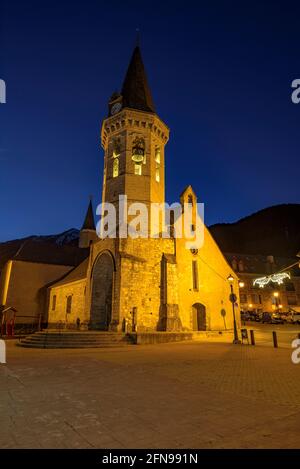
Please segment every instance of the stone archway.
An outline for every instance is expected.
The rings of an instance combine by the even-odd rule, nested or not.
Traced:
[[[196,331],[202,331],[207,329],[206,324],[206,308],[203,304],[199,303],[195,303],[192,307],[192,320],[193,330]]]
[[[108,252],[104,252],[99,255],[94,264],[92,276],[92,297],[91,306],[90,329],[108,330],[111,322],[112,310],[113,275],[114,269],[114,261],[112,255]]]

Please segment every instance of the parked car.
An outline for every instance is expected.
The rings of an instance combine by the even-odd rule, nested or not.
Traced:
[[[272,314],[268,312],[263,312],[261,316],[261,319],[260,319],[262,323],[272,323]]]
[[[241,320],[244,321],[249,321],[250,319],[250,315],[248,311],[241,311]]]
[[[300,313],[294,312],[288,312],[287,315],[286,322],[292,324],[300,324]]]
[[[249,312],[250,320],[253,321],[259,322],[260,320],[260,318],[259,313],[252,311]]]
[[[276,312],[277,313],[272,313],[271,318],[272,316],[272,323],[275,324],[283,324],[284,322],[284,321],[280,313]]]

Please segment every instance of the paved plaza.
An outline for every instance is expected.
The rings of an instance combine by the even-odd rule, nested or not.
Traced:
[[[19,348],[12,340],[7,347],[7,365],[0,365],[0,411],[1,417],[0,448],[284,448],[300,448],[300,365],[291,363],[291,350],[259,346],[255,347],[216,343],[198,343],[190,342],[143,346],[126,346],[121,348],[82,350],[36,350]]]

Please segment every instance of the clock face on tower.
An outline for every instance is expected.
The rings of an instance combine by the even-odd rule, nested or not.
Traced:
[[[113,104],[111,108],[111,115],[113,115],[117,113],[121,110],[122,106],[123,105],[119,102],[118,102],[114,104]]]

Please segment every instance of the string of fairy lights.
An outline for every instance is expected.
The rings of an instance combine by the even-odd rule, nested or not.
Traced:
[[[286,271],[298,265],[300,269],[300,261],[298,261],[280,270],[279,272],[268,275],[263,277],[257,278],[253,281],[253,285],[255,286],[259,286],[259,288],[263,288],[271,282],[276,284],[279,285],[283,284],[284,280],[289,279],[290,281],[291,277],[291,273],[287,272]]]

